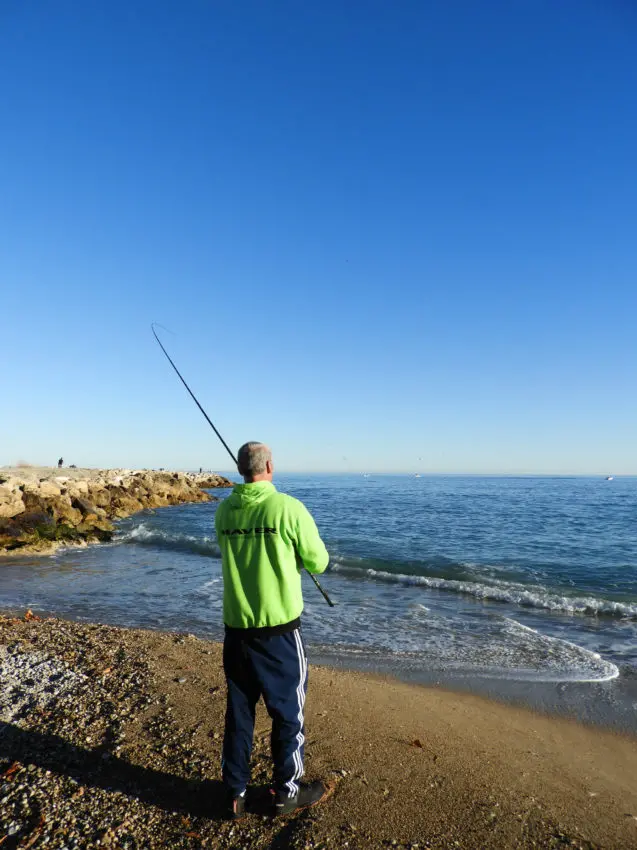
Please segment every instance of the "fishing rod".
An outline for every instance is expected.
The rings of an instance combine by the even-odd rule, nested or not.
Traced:
[[[155,338],[161,349],[181,381],[186,389],[230,456],[235,466],[238,468],[238,461],[229,447],[213,423],[184,379],[159,338],[155,330],[156,323],[151,323],[151,329]],[[303,567],[306,571],[330,607],[334,607],[334,604],[315,576],[310,571]]]

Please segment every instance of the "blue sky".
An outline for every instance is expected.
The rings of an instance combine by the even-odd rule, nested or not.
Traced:
[[[162,357],[148,326],[156,320],[176,332],[163,340],[208,413],[231,446],[252,438],[271,442],[279,470],[468,472],[637,473],[637,55],[637,10],[624,0],[526,0],[382,2],[216,2],[212,0],[25,3],[7,0],[0,7],[0,287],[3,401],[0,422],[0,462],[53,463],[59,455],[79,465],[228,468],[224,451]]]

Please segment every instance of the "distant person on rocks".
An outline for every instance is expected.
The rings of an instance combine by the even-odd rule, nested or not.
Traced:
[[[60,457],[57,464],[58,468],[62,468],[63,464],[63,459],[64,458]]]
[[[230,496],[219,504],[215,518],[216,534],[221,551],[224,590],[223,613],[225,628],[223,660],[227,686],[227,701],[222,766],[222,779],[227,793],[228,816],[236,820],[244,815],[246,790],[249,780],[256,705],[261,695],[272,720],[271,742],[273,763],[272,803],[274,814],[284,814],[319,803],[329,794],[329,787],[322,782],[299,783],[304,771],[304,706],[308,680],[307,659],[300,623],[303,606],[300,570],[302,566],[314,573],[322,573],[328,565],[329,556],[312,517],[301,501],[278,492],[272,482],[273,466],[271,451],[266,445],[256,442],[243,444],[238,453],[238,470],[246,483],[235,485]]]

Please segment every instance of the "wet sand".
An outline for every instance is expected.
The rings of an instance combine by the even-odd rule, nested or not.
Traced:
[[[262,814],[269,771],[269,721],[262,705],[257,712],[251,814],[236,826],[220,819],[220,756],[225,698],[220,645],[188,636],[46,620],[0,619],[0,773],[0,840],[7,835],[5,847],[37,846],[49,835],[48,847],[67,847],[356,848],[472,848],[581,847],[634,848],[637,844],[637,738],[490,701],[484,697],[401,683],[384,677],[311,666],[307,711],[307,775],[333,781],[334,793],[324,805],[280,821]]]

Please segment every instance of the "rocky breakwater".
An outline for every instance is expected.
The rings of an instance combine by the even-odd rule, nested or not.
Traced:
[[[0,555],[48,551],[60,545],[80,545],[92,542],[110,540],[115,529],[113,521],[143,510],[185,503],[210,501],[216,499],[204,490],[232,486],[232,482],[222,476],[206,473],[195,474],[152,470],[124,470],[60,469],[29,467],[0,469]]]

